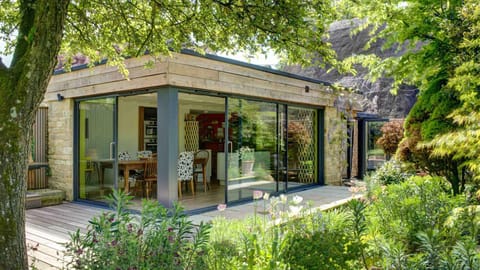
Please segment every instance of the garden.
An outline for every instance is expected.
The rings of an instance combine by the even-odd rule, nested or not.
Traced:
[[[193,224],[183,212],[180,206],[168,210],[146,201],[140,215],[134,215],[127,210],[129,196],[115,192],[110,199],[115,211],[93,219],[87,235],[73,234],[67,248],[68,268],[77,269],[423,269],[480,269],[479,235],[480,225],[479,189],[480,167],[480,116],[479,112],[480,66],[479,62],[480,6],[477,0],[460,1],[393,1],[388,3],[375,1],[346,1],[344,17],[358,16],[366,22],[358,31],[366,29],[373,34],[371,44],[384,38],[386,47],[398,47],[397,52],[405,49],[405,53],[382,59],[373,55],[357,55],[343,61],[346,66],[360,64],[369,69],[373,79],[385,75],[393,78],[393,91],[398,90],[403,83],[416,85],[420,92],[418,99],[402,125],[386,126],[378,143],[391,159],[366,178],[363,200],[354,199],[340,208],[322,212],[316,211],[299,197],[272,197],[257,191],[254,196],[257,207],[250,218],[242,221],[219,218],[208,224]],[[361,187],[353,187],[351,191],[358,192]],[[219,211],[226,207],[220,204]]]
[[[178,204],[172,209],[166,209],[145,199],[140,216],[128,211],[129,195],[116,192],[109,198],[114,212],[106,213],[93,219],[86,235],[75,233],[68,244],[66,256],[68,269],[480,269],[480,258],[478,250],[480,221],[479,192],[473,185],[468,185],[464,193],[454,195],[450,183],[442,176],[418,176],[416,172],[397,161],[392,160],[386,163],[366,180],[366,187],[351,187],[352,193],[363,192],[365,196],[361,199],[353,199],[341,207],[323,212],[313,209],[299,195],[289,198],[284,195],[273,197],[260,191],[254,191],[255,209],[250,218],[243,220],[232,220],[219,216],[210,223],[193,224]],[[226,206],[220,204],[217,211],[223,211]]]

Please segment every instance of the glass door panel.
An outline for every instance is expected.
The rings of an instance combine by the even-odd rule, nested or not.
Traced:
[[[318,182],[317,171],[318,166],[317,135],[317,111],[313,109],[289,106],[287,115],[288,119],[287,144],[287,161],[288,167],[287,174],[288,188],[293,188],[297,186],[308,184],[314,184]]]
[[[225,111],[225,98],[219,97],[186,93],[179,93],[178,143],[178,152],[194,152],[193,168],[194,192],[187,181],[181,182],[179,186],[179,195],[181,194],[180,202],[187,210],[191,210],[225,203],[225,143],[227,134],[226,130]]]
[[[78,152],[79,156],[78,161],[78,194],[80,199],[93,200],[98,201],[104,199],[104,196],[111,192],[112,188],[115,186],[116,172],[115,152],[116,152],[114,132],[115,130],[115,117],[116,97],[81,101],[78,104],[78,122],[79,126],[78,131]]]
[[[264,192],[272,193],[277,191],[277,181],[278,173],[277,169],[278,149],[278,124],[277,104],[262,102],[231,98],[228,103],[229,121],[229,127],[228,158],[227,178],[228,200],[229,202],[248,198],[252,198],[254,189]]]
[[[377,140],[382,136],[381,128],[385,123],[385,121],[366,121],[366,145],[367,147],[366,152],[367,170],[371,171],[376,169],[382,165],[386,161],[386,157],[382,147],[377,144]]]

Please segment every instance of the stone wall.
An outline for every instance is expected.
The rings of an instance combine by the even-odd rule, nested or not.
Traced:
[[[53,101],[49,102],[48,119],[48,142],[49,147],[48,152],[48,157],[51,175],[49,177],[49,188],[58,189],[65,191],[67,200],[73,200],[73,119],[74,103],[72,99],[65,99],[61,101]]]
[[[336,108],[331,107],[327,107],[324,111],[324,149],[325,147],[324,155],[324,170],[325,184],[330,185],[342,185],[342,172],[345,161],[343,157],[345,156],[344,150],[342,150],[341,143],[345,134],[344,121],[341,120],[340,115]]]
[[[357,177],[359,173],[358,170],[358,161],[359,163],[358,156],[359,146],[359,142],[358,138],[359,138],[358,120],[356,120],[352,123],[354,124],[353,129],[353,140],[352,159],[351,178]]]

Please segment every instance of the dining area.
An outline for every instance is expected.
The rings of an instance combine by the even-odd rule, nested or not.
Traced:
[[[117,187],[127,193],[134,197],[134,200],[149,199],[157,199],[157,181],[158,159],[157,154],[150,151],[139,151],[133,155],[126,152],[119,153],[116,163],[117,171]],[[205,192],[210,188],[210,153],[206,150],[199,150],[197,151],[184,151],[179,153],[177,164],[178,192],[178,198],[181,199],[185,195],[190,198],[195,195],[197,190]],[[115,160],[110,159],[87,158],[83,171],[85,178],[85,186],[90,188],[89,194],[100,194],[104,196],[109,194],[114,186],[113,169],[114,171]]]

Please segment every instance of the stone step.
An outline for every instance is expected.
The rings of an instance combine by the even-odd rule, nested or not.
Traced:
[[[26,200],[26,209],[36,208],[48,206],[61,204],[65,197],[65,192],[61,190],[47,189],[40,189],[36,190],[31,190],[27,191]]]

